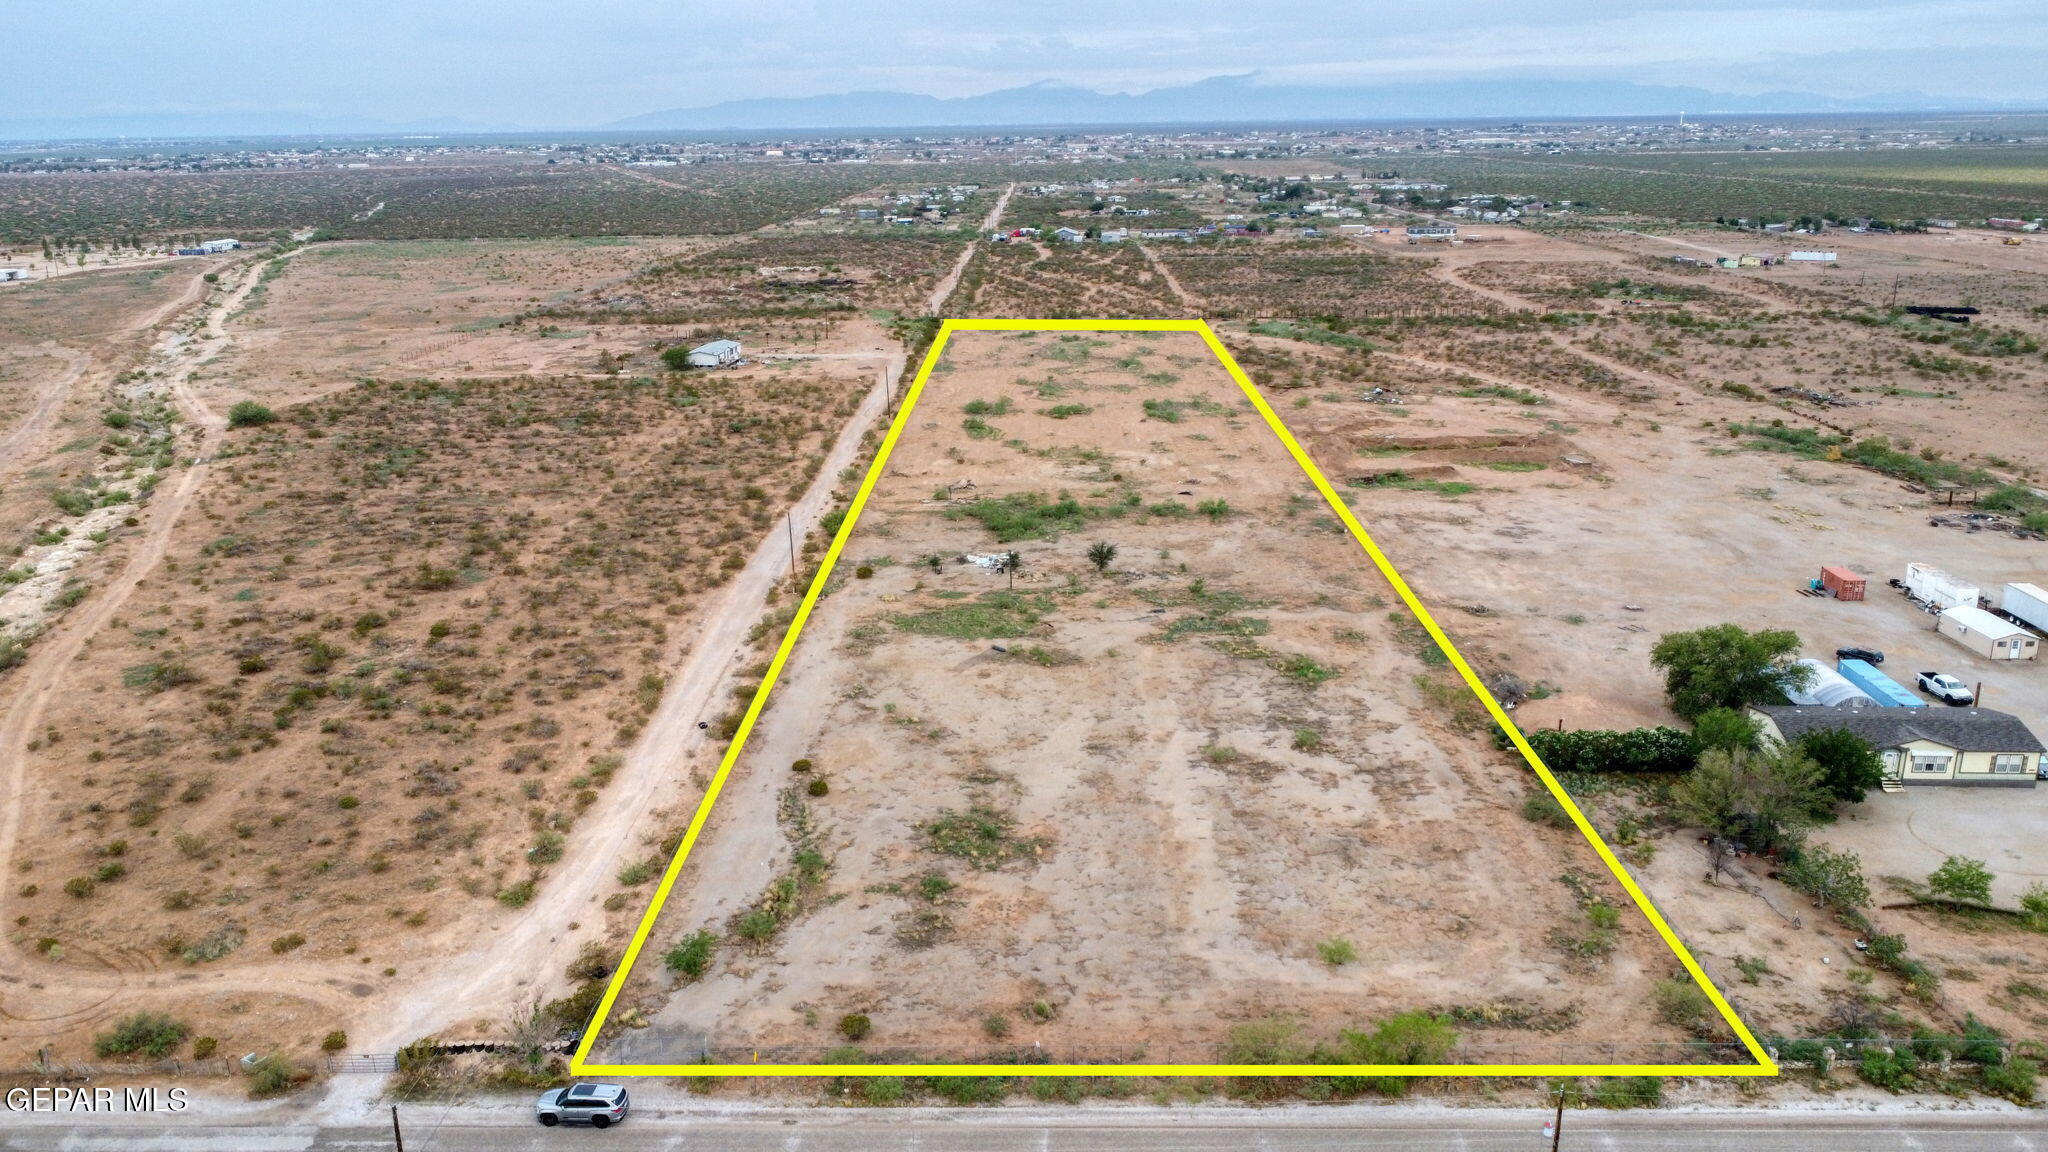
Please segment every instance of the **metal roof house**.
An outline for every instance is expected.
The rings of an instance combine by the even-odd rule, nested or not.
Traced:
[[[739,364],[743,348],[737,340],[723,339],[710,342],[689,350],[686,361],[690,367],[724,367]]]
[[[1910,784],[2035,787],[2038,770],[2048,767],[2048,749],[2018,717],[1986,709],[1833,708],[1800,706],[1753,706],[1748,712],[1762,723],[1765,738],[1784,742],[1815,730],[1844,729],[1864,738],[1880,752],[1887,780]]]

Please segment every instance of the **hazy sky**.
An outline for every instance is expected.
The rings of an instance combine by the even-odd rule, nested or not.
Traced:
[[[981,3],[753,0],[716,4],[646,0],[314,0],[0,0],[0,28],[15,51],[0,119],[227,111],[289,112],[398,121],[434,117],[541,127],[590,126],[636,113],[743,98],[886,88],[954,97],[1051,79],[1125,92],[1243,72],[1271,82],[1344,84],[1508,74],[1621,79],[1741,92],[1787,89],[1846,98],[1901,91],[2048,104],[2048,27],[2041,0],[1797,0],[1781,5],[1758,0],[1524,0],[1511,4],[1384,3],[1356,0],[1266,6],[1237,0],[993,0]]]

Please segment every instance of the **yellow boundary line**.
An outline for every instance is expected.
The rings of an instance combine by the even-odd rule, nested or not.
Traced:
[[[991,1075],[1014,1076],[1269,1076],[1273,1075],[1451,1077],[1474,1076],[1776,1076],[1779,1069],[1610,849],[1206,322],[1199,320],[1035,320],[971,319],[944,321],[928,351],[693,818],[569,1063],[575,1076],[812,1076]],[[1723,1065],[1587,1064],[1400,1065],[1067,1064],[1061,1065],[921,1064],[599,1064],[588,1058],[751,732],[847,542],[953,331],[1132,331],[1193,333],[1200,336],[1402,600],[1534,771],[1755,1060],[1754,1064]]]

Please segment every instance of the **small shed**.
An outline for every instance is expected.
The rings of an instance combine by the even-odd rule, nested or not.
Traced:
[[[2035,659],[2038,655],[2040,638],[2025,628],[1974,606],[1955,606],[1947,609],[1938,615],[1936,630],[1982,656],[1998,660]]]
[[[687,354],[687,364],[692,367],[724,367],[738,364],[741,358],[741,344],[736,340],[724,339],[710,342],[692,349]]]
[[[1861,601],[1865,599],[1866,587],[1866,577],[1843,567],[1835,566],[1826,566],[1821,569],[1821,586],[1830,596],[1843,601]]]

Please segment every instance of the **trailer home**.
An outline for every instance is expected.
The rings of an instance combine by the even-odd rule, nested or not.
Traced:
[[[1938,617],[1936,630],[1982,656],[1998,660],[2036,659],[2040,638],[2025,628],[1974,606],[1956,606],[1943,611]]]
[[[1951,575],[1932,565],[1916,562],[1908,562],[1903,586],[1907,594],[1938,609],[1965,606],[1975,608],[1979,600],[1979,590],[1976,586]]]

